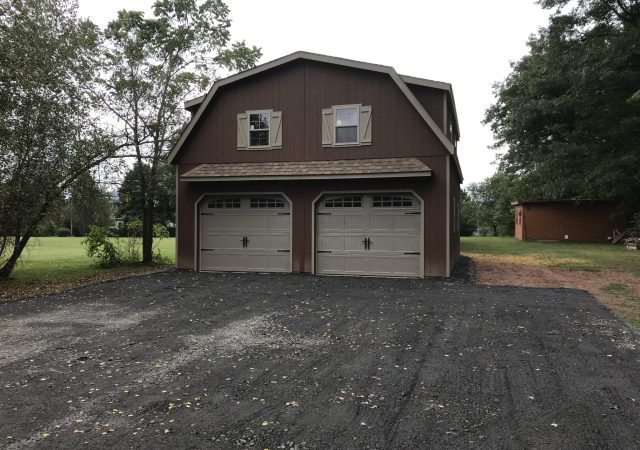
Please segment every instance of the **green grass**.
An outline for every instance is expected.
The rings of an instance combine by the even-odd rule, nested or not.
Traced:
[[[138,265],[126,266],[105,269],[97,267],[96,263],[86,255],[85,248],[81,243],[84,238],[76,237],[43,237],[31,239],[29,243],[12,274],[12,279],[8,282],[2,282],[5,286],[0,285],[0,298],[4,289],[6,295],[19,295],[23,293],[55,291],[57,286],[68,284],[89,278],[98,277],[105,277],[111,275],[144,270],[145,268]],[[162,255],[168,257],[173,263],[175,260],[175,241],[172,237],[159,241],[158,248]]]
[[[470,255],[489,255],[504,259],[508,262],[533,263],[533,264],[581,270],[599,271],[608,269],[625,271],[640,277],[640,252],[627,250],[621,246],[615,246],[607,244],[559,243],[547,243],[520,241],[510,237],[462,237],[461,242],[461,252]]]

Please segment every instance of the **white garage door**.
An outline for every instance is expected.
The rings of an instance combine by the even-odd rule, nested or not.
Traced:
[[[204,200],[200,207],[200,271],[244,271],[267,272],[290,272],[290,203],[283,197],[278,195],[260,196],[243,196],[212,197]]]
[[[316,205],[316,274],[336,274],[392,276],[420,276],[421,258],[421,226],[422,218],[420,201],[412,194],[382,193],[378,194],[355,194],[335,195],[323,197]]]

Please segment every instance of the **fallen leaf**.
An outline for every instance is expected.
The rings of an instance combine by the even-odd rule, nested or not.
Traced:
[[[552,422],[550,425],[555,428],[556,428],[560,425],[558,423]]]

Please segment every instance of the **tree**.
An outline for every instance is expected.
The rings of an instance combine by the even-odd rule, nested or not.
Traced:
[[[475,205],[475,209],[478,228],[489,229],[493,235],[512,235],[514,230],[514,213],[511,203],[517,199],[517,192],[521,189],[517,186],[518,180],[513,176],[499,171],[499,172],[479,183],[471,183],[467,188],[467,193],[471,202]]]
[[[112,211],[110,202],[108,196],[99,186],[89,172],[85,172],[75,180],[70,189],[69,195],[65,204],[66,207],[63,213],[63,218],[66,227],[67,224],[74,234],[84,236],[88,230],[90,225],[94,225],[102,227],[108,227],[111,220]]]
[[[90,21],[78,19],[76,2],[69,0],[0,0],[0,278],[8,278],[32,235],[37,232],[37,227],[53,205],[79,176],[115,152],[115,148],[102,129],[99,118],[94,112],[92,100],[86,87],[92,84],[95,77],[98,46],[97,28]]]
[[[495,149],[507,151],[499,157],[501,171],[520,177],[542,197],[548,199],[571,198],[622,199],[631,208],[640,208],[640,106],[638,90],[640,83],[640,3],[636,0],[539,0],[544,8],[557,8],[548,26],[529,40],[530,53],[512,66],[511,74],[495,87],[496,101],[486,112],[485,122],[490,124],[496,138]]]
[[[118,191],[119,202],[118,209],[118,215],[124,218],[126,222],[136,219],[142,220],[144,207],[144,197],[140,191],[141,178],[150,176],[151,168],[146,164],[140,165],[136,163],[125,175],[124,179]],[[154,207],[154,218],[156,223],[160,223],[166,226],[170,223],[175,224],[175,176],[174,172],[165,161],[159,161],[157,170],[158,186]]]
[[[155,209],[160,183],[159,166],[180,133],[186,121],[181,103],[187,96],[206,89],[219,69],[242,70],[252,67],[261,55],[259,48],[247,48],[243,41],[230,45],[228,8],[221,0],[157,0],[153,7],[153,18],[146,18],[142,12],[124,10],[119,12],[117,19],[111,22],[105,30],[105,69],[108,73],[103,82],[102,99],[117,121],[120,132],[119,139],[135,151],[135,160],[139,167],[145,165],[150,169],[139,171],[139,194],[142,200],[143,236],[143,262],[152,263],[152,244]]]
[[[478,227],[478,214],[477,207],[470,195],[465,190],[461,190],[460,224],[460,232],[461,236],[472,236]]]

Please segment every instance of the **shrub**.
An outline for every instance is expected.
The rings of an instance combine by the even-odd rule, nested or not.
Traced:
[[[57,228],[56,232],[56,236],[61,237],[67,237],[71,236],[71,230],[70,228],[62,227],[61,228]]]
[[[142,232],[142,221],[139,219],[133,219],[125,224],[124,230],[125,228],[126,237],[124,245],[120,247],[120,256],[123,261],[129,263],[139,262],[141,258],[140,252]]]
[[[170,258],[162,255],[158,247],[158,246],[162,239],[169,237],[169,231],[165,225],[159,224],[155,224],[153,228],[154,241],[153,242],[153,262],[160,264],[167,264],[171,262]]]
[[[109,241],[109,236],[108,229],[105,227],[91,225],[85,239],[83,239],[82,243],[86,248],[87,255],[97,260],[100,267],[109,267],[118,264],[121,260],[115,245]]]

